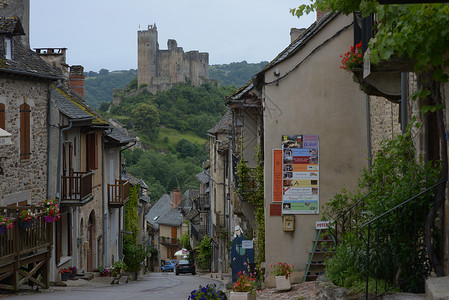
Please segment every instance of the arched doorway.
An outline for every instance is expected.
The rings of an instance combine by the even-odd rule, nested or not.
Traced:
[[[93,248],[95,244],[95,229],[94,231],[95,225],[95,215],[94,211],[92,211],[89,216],[87,227],[87,239],[88,243],[87,256],[87,271],[92,271],[93,269]]]

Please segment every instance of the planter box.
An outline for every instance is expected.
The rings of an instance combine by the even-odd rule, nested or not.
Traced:
[[[256,295],[252,294],[249,292],[230,292],[230,300],[256,300]]]
[[[275,277],[276,281],[276,289],[279,291],[287,291],[291,289],[291,286],[290,277],[281,276],[277,276]]]

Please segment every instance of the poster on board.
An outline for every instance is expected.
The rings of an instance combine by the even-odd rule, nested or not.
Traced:
[[[319,214],[319,142],[318,135],[282,135],[282,214]]]

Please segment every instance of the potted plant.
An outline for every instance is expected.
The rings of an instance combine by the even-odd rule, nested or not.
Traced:
[[[47,223],[56,221],[61,217],[60,214],[59,208],[56,200],[47,199],[42,201],[41,202],[40,204],[42,207],[44,215],[44,219]]]
[[[340,68],[348,72],[354,72],[354,68],[361,68],[362,66],[363,61],[362,50],[362,41],[354,46],[351,46],[350,50],[343,55],[339,56],[342,57],[341,64]]]
[[[230,300],[256,300],[256,284],[257,286],[256,280],[253,274],[240,271],[237,275],[239,277],[233,285],[230,294]]]
[[[36,217],[35,213],[34,213],[30,210],[22,210],[19,216],[19,227],[22,228],[28,228],[32,227],[33,223],[33,222]]]
[[[294,270],[294,265],[290,265],[286,263],[281,262],[277,263],[279,264],[271,265],[272,270],[272,275],[275,276],[276,282],[276,289],[280,291],[290,290],[291,288],[291,275]]]
[[[68,268],[70,270],[69,274],[69,278],[72,279],[74,279],[76,277],[76,273],[77,269],[75,266],[72,266]]]
[[[115,262],[114,262],[111,268],[111,275],[115,277],[116,276],[122,272],[120,271],[125,271],[127,266],[126,265],[123,261],[119,260]]]
[[[110,275],[110,269],[103,266],[100,266],[97,271],[100,273],[100,277],[105,277]]]
[[[61,268],[59,271],[59,272],[61,275],[61,281],[67,281],[69,277],[69,273],[71,272],[69,269],[65,268]]]
[[[204,300],[221,299],[226,300],[227,298],[226,294],[222,291],[220,290],[216,291],[216,284],[209,284],[204,287],[200,285],[198,289],[197,290],[193,290],[188,298],[189,300],[192,299],[206,299]]]
[[[13,222],[12,220],[5,217],[1,217],[0,220],[0,234],[2,234],[6,233],[6,230],[12,228],[13,226]]]

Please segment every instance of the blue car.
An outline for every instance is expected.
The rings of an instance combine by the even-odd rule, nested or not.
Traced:
[[[174,271],[177,264],[177,260],[169,260],[171,261],[167,261],[161,268],[162,272],[170,271]]]

